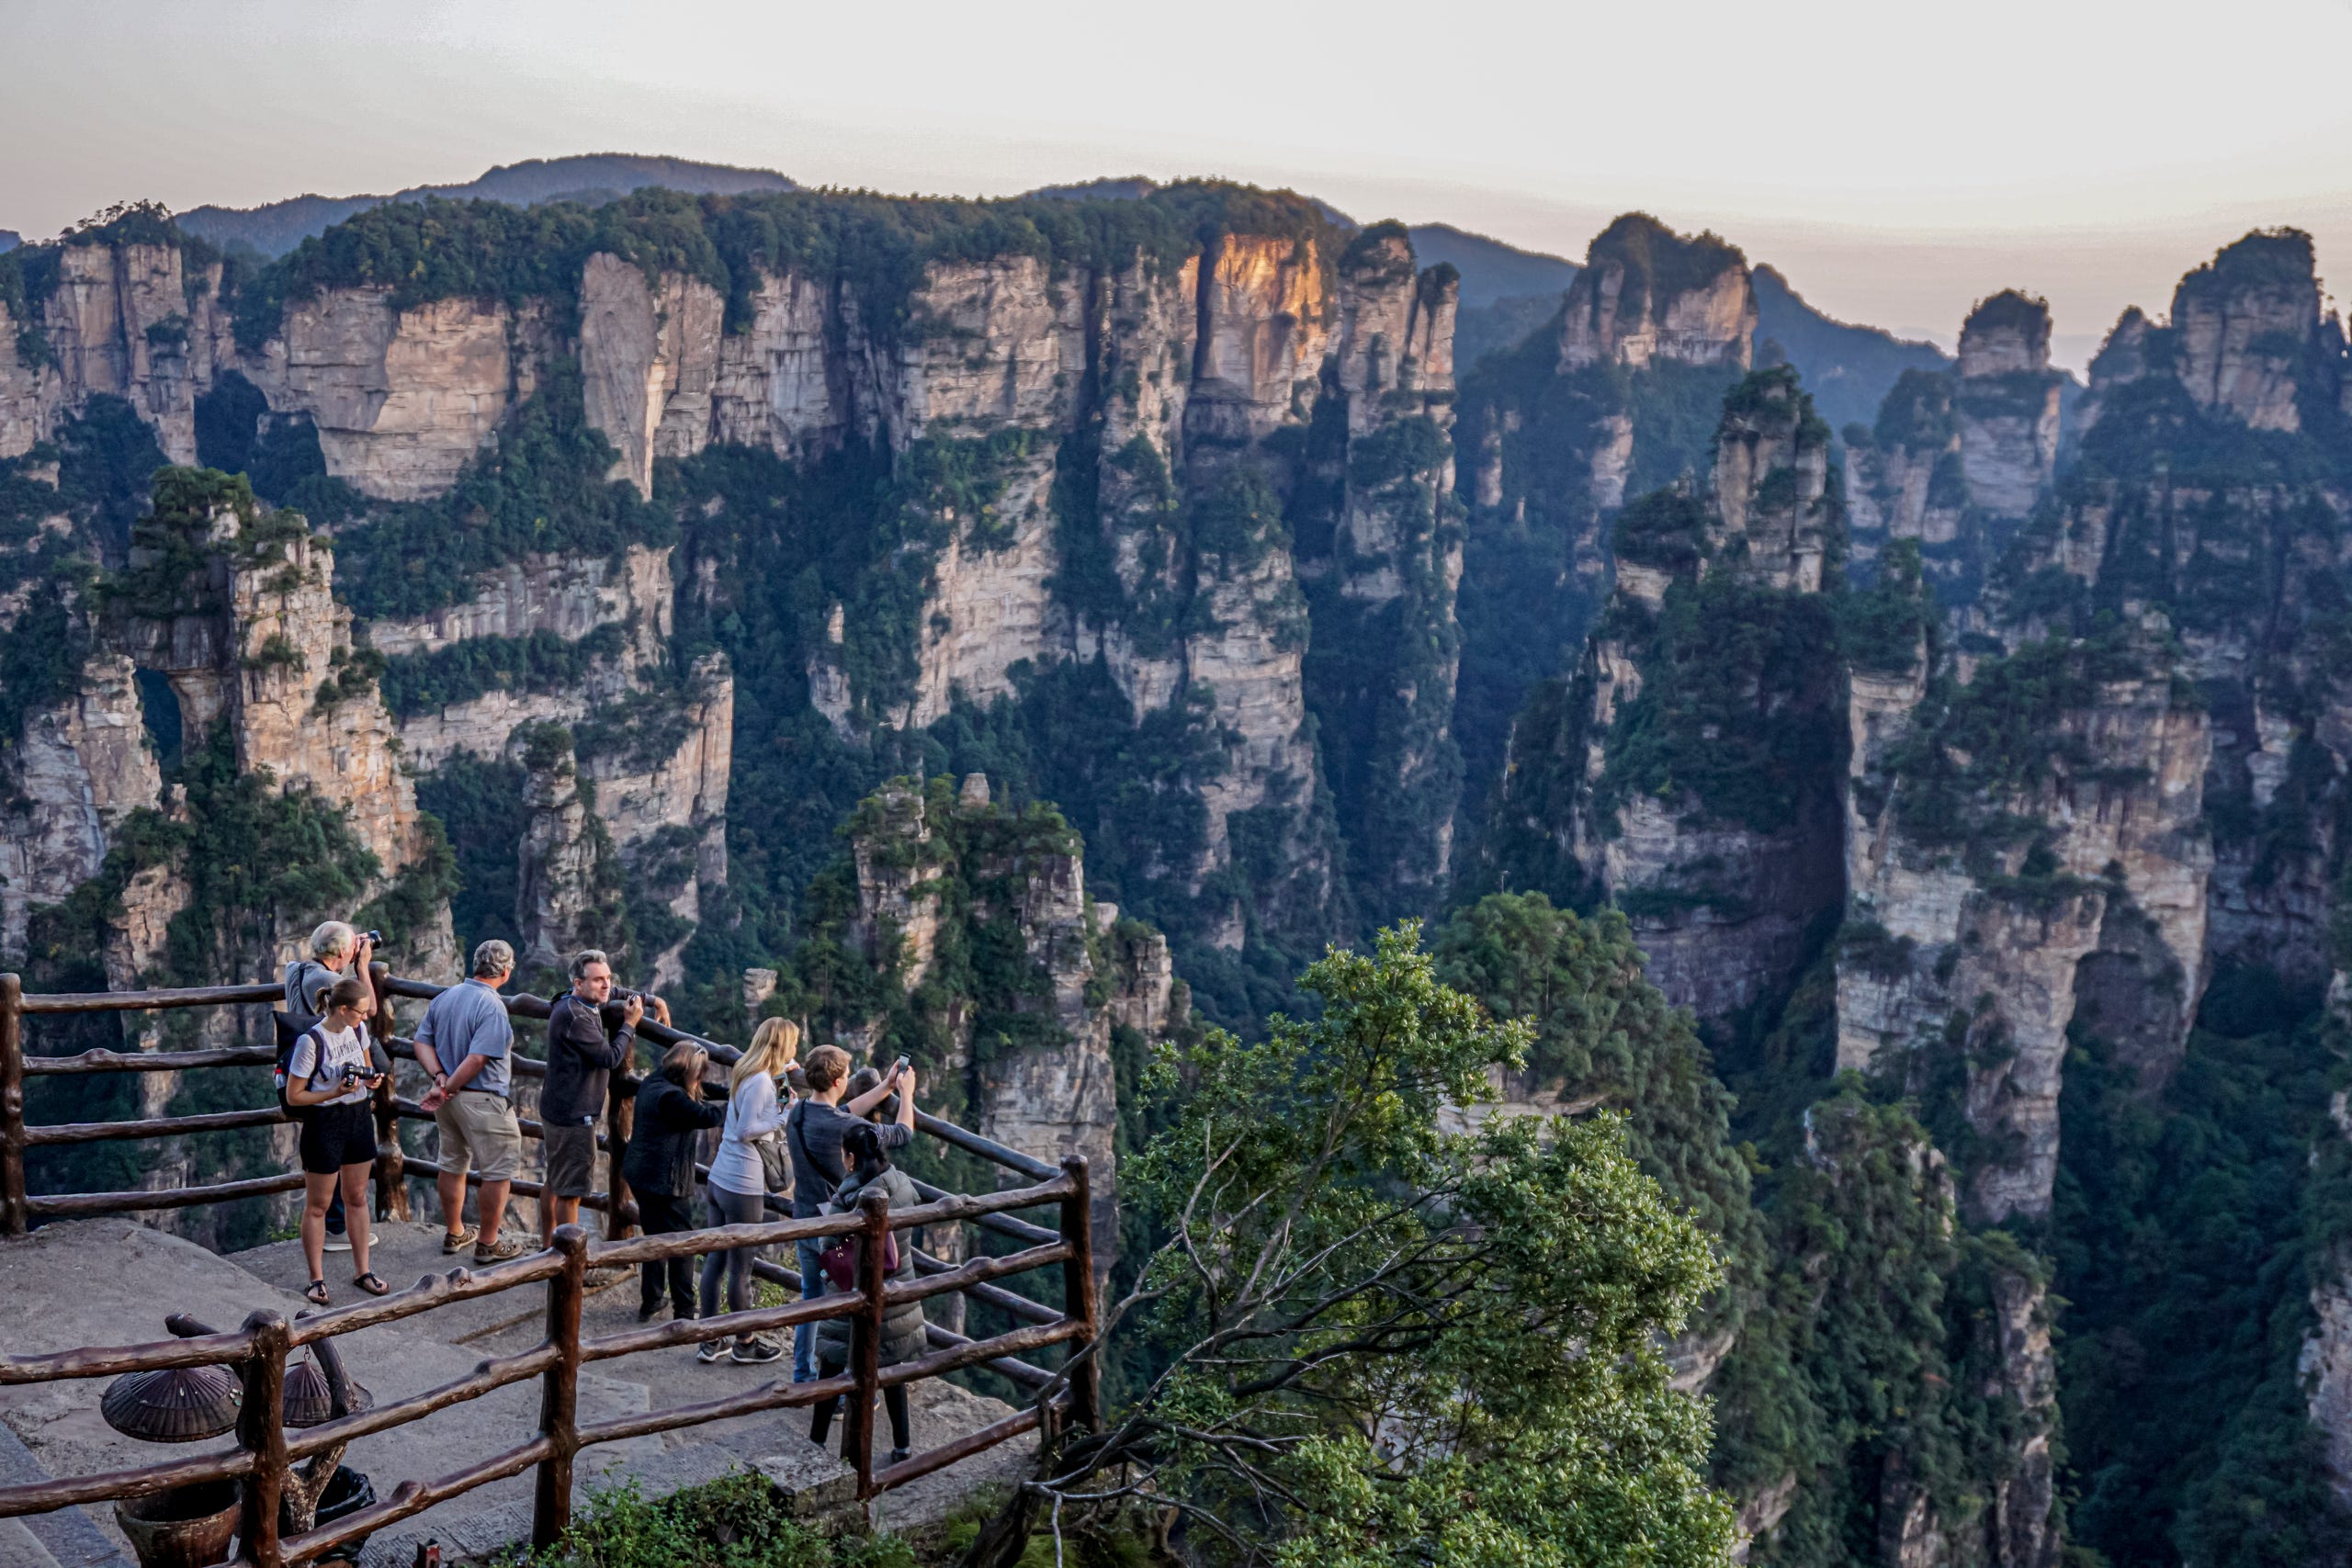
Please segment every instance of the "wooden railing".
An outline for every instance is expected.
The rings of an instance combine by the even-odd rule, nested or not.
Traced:
[[[1072,1156],[1057,1168],[933,1116],[917,1117],[923,1133],[1026,1178],[1032,1185],[982,1195],[953,1194],[917,1181],[922,1204],[893,1213],[881,1192],[867,1192],[857,1213],[627,1238],[636,1210],[617,1175],[628,1134],[627,1079],[617,1081],[604,1132],[612,1190],[582,1201],[605,1213],[605,1240],[567,1224],[541,1252],[475,1272],[459,1268],[384,1298],[288,1319],[275,1311],[254,1312],[236,1332],[0,1359],[0,1387],[179,1367],[232,1365],[243,1384],[235,1445],[215,1452],[100,1474],[0,1488],[0,1518],[224,1481],[243,1483],[238,1562],[262,1568],[301,1563],[476,1488],[537,1467],[533,1544],[550,1545],[569,1524],[573,1459],[582,1448],[848,1395],[844,1444],[862,1501],[1054,1421],[1100,1425],[1099,1390],[1088,1359],[1052,1372],[1021,1359],[1046,1347],[1091,1342],[1097,1323],[1087,1162]],[[28,1077],[270,1066],[273,1047],[28,1056],[20,1022],[27,1016],[275,1003],[281,990],[269,985],[128,993],[25,996],[17,975],[0,975],[0,1233],[23,1235],[31,1222],[217,1202],[300,1189],[300,1173],[170,1190],[35,1196],[27,1192],[23,1153],[29,1147],[264,1126],[285,1119],[276,1107],[178,1117],[40,1125],[24,1122]],[[547,1334],[535,1348],[483,1361],[465,1378],[288,1436],[281,1422],[287,1356],[307,1344],[536,1284],[545,1288]],[[587,1269],[844,1235],[865,1236],[858,1290],[583,1339],[580,1325]],[[390,1429],[536,1376],[542,1382],[540,1428],[529,1440],[446,1476],[402,1480],[383,1501],[281,1540],[278,1507],[293,1464],[358,1438]],[[847,1370],[815,1382],[775,1381],[723,1399],[582,1425],[576,1415],[581,1365],[725,1337],[784,1329],[834,1317],[851,1320]],[[1031,1405],[987,1427],[877,1471],[873,1464],[873,1402],[881,1390],[983,1365],[1036,1393]],[[882,1319],[890,1307],[953,1292],[989,1304],[1023,1325],[978,1340],[930,1325],[927,1355],[885,1368],[879,1364]],[[920,1277],[899,1284],[884,1279],[880,1238],[889,1232],[962,1222],[1024,1245],[1020,1251],[950,1263],[910,1247]],[[438,1174],[433,1162],[406,1158],[392,1131],[399,1118],[430,1117],[387,1085],[378,1094],[377,1208],[400,1204],[406,1177]],[[1059,1309],[1003,1289],[994,1281],[1045,1268],[1060,1271]],[[738,1050],[645,1020],[638,1032],[661,1043],[695,1037],[721,1063],[740,1059]],[[441,987],[390,976],[379,964],[371,976],[379,997],[438,995]],[[377,1040],[394,1056],[413,1056],[379,1007]],[[527,996],[503,998],[514,1016],[545,1018],[548,1003]],[[1013,1212],[1050,1204],[1057,1210],[1057,1229],[1027,1223]],[[754,1273],[797,1290],[797,1272],[760,1259]],[[516,1055],[514,1071],[535,1077],[545,1065]],[[515,1180],[516,1193],[537,1195],[538,1184]]]

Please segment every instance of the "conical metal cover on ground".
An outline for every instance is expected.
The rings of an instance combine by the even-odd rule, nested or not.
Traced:
[[[234,1429],[243,1391],[232,1373],[219,1366],[166,1369],[125,1374],[110,1383],[102,1398],[101,1416],[117,1431],[142,1440],[164,1443],[198,1441]]]

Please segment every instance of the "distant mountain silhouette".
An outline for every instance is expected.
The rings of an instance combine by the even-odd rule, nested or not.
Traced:
[[[1837,431],[1849,423],[1872,422],[1889,390],[1905,369],[1944,370],[1953,362],[1933,344],[1901,339],[1882,329],[1839,321],[1808,305],[1772,265],[1757,265],[1751,274],[1759,316],[1755,340],[1758,349],[1776,342],[1788,362],[1797,367],[1820,415]]]
[[[1566,291],[1578,269],[1577,264],[1555,255],[1525,250],[1491,238],[1442,224],[1414,226],[1408,230],[1417,260],[1424,266],[1451,262],[1462,276],[1460,304],[1464,310],[1487,308],[1507,299],[1560,295]]]
[[[456,199],[483,198],[523,207],[559,198],[604,203],[644,186],[661,186],[701,195],[796,190],[797,183],[775,172],[657,156],[603,153],[527,161],[496,167],[466,184],[415,186],[394,194],[332,197],[311,194],[245,209],[204,205],[175,216],[182,229],[220,245],[246,245],[274,258],[348,217],[390,201],[413,201],[435,196]]]

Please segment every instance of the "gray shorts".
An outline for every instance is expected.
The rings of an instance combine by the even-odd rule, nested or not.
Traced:
[[[543,1126],[546,1190],[550,1195],[565,1198],[583,1198],[592,1192],[596,1149],[596,1128],[593,1125],[548,1125]]]

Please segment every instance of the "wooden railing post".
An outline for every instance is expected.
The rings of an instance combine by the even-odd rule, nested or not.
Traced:
[[[374,1212],[377,1217],[405,1222],[412,1216],[404,1179],[404,1151],[401,1142],[392,1077],[388,1073],[371,1097],[378,1150],[373,1175],[375,1183]],[[378,960],[369,964],[368,977],[377,1002],[369,1031],[377,1043],[384,1049],[387,1062],[391,1060],[388,1043],[394,1037],[393,998],[389,988],[389,965]]]
[[[859,1288],[865,1296],[864,1307],[852,1322],[851,1361],[856,1382],[844,1431],[844,1442],[856,1472],[859,1500],[873,1496],[873,1441],[887,1281],[885,1254],[888,1235],[888,1199],[885,1192],[869,1188],[858,1200],[865,1224],[859,1258]]]
[[[284,1316],[265,1308],[249,1314],[243,1326],[254,1338],[244,1367],[237,1431],[239,1445],[254,1455],[255,1465],[244,1483],[239,1535],[243,1558],[259,1568],[283,1568],[279,1540],[279,1517],[288,1463],[283,1417],[283,1394],[290,1331]]]
[[[637,1234],[639,1213],[622,1169],[633,1132],[635,1093],[643,1081],[636,1073],[635,1053],[609,1080],[606,1111],[607,1205],[605,1216],[605,1235],[608,1240],[619,1240]]]
[[[557,1543],[570,1524],[574,1457],[579,1446],[577,1424],[577,1386],[581,1358],[581,1323],[588,1241],[585,1231],[574,1224],[557,1228],[550,1244],[561,1255],[563,1269],[549,1281],[547,1339],[560,1353],[543,1378],[540,1431],[553,1450],[537,1466],[533,1529],[534,1549],[548,1549]]]
[[[1071,1350],[1073,1357],[1089,1349],[1098,1333],[1097,1303],[1092,1255],[1090,1174],[1086,1157],[1073,1155],[1062,1160],[1062,1168],[1073,1182],[1073,1191],[1061,1201],[1060,1231],[1072,1248],[1071,1257],[1062,1264],[1064,1314],[1085,1325],[1085,1337]],[[1097,1359],[1091,1355],[1069,1374],[1073,1420],[1091,1430],[1101,1429],[1100,1383]]]
[[[20,976],[12,973],[0,975],[0,1234],[21,1237],[28,1228],[25,1168],[24,1074]]]

